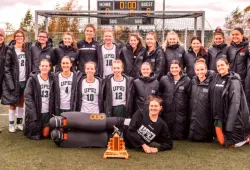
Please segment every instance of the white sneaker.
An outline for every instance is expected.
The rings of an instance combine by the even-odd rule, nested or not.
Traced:
[[[13,133],[16,132],[15,126],[11,124],[9,126],[9,132]]]
[[[23,124],[17,124],[16,126],[16,130],[20,130],[23,131]]]

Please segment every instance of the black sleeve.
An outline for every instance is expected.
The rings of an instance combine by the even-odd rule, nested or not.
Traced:
[[[55,66],[57,63],[57,61],[55,53],[55,50],[52,46],[51,56],[51,60],[52,66]]]
[[[173,146],[173,141],[170,135],[170,133],[168,129],[168,127],[165,122],[163,122],[160,134],[157,137],[155,141],[161,145],[158,147],[158,151],[160,151],[171,150]]]
[[[32,82],[32,77],[30,77],[27,82],[24,93],[25,109],[25,111],[26,115],[30,115],[28,117],[32,119],[30,120],[37,120],[37,114],[35,101],[33,97],[34,95],[34,90],[37,90],[33,87]]]
[[[4,75],[4,80],[6,83],[9,90],[14,90],[15,88],[14,81],[12,75],[12,70],[14,66],[12,62],[13,55],[14,55],[12,50],[10,48],[7,52],[5,61],[4,72],[5,72]]]
[[[144,140],[141,137],[137,132],[138,129],[140,128],[142,120],[143,115],[142,114],[140,110],[139,110],[135,112],[131,119],[131,121],[128,128],[127,133],[127,139],[131,145],[135,148],[139,148],[144,144],[145,144]]]
[[[162,75],[164,74],[165,58],[164,53],[162,49],[159,49],[157,53],[156,59],[155,63],[156,61],[156,67],[154,71],[155,75],[157,79]]]
[[[241,93],[242,87],[240,81],[236,80],[232,80],[229,89],[229,101],[228,116],[226,126],[226,131],[230,131],[229,132],[233,131],[234,126],[237,116],[238,113],[240,108],[240,103]]]

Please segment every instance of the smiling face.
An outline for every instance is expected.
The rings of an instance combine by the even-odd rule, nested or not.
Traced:
[[[73,42],[73,39],[71,35],[64,35],[63,38],[63,42],[65,46],[71,46]]]
[[[200,79],[204,79],[206,75],[207,71],[207,69],[204,63],[199,63],[195,64],[195,72],[198,78]]]
[[[139,40],[134,36],[130,36],[129,41],[130,46],[133,48],[137,48],[137,46],[139,42]]]
[[[61,67],[63,72],[69,72],[72,66],[72,64],[69,58],[63,58],[61,61]]]
[[[93,28],[91,27],[87,27],[85,30],[85,35],[86,39],[92,39],[93,38],[95,33]]]
[[[24,43],[25,38],[23,34],[19,32],[15,35],[15,38],[14,38],[16,42],[16,43],[20,44]]]
[[[103,38],[105,44],[112,44],[113,40],[113,33],[108,31],[109,32],[105,32]]]
[[[171,34],[167,36],[167,39],[168,45],[174,45],[178,43],[178,36],[174,34]]]
[[[94,77],[96,70],[95,64],[93,63],[87,63],[85,66],[85,72],[88,78],[89,77]]]
[[[122,74],[123,68],[121,63],[113,63],[112,65],[112,69],[114,76],[120,76]]]
[[[149,65],[145,64],[144,63],[141,67],[141,73],[143,77],[150,77],[150,75],[152,71],[151,67]]]
[[[162,107],[157,101],[153,100],[154,101],[150,101],[149,106],[149,113],[151,116],[155,116],[159,115],[159,114],[162,109]]]
[[[181,67],[177,64],[171,64],[170,67],[170,73],[174,76],[180,75],[181,69]]]
[[[242,34],[240,34],[242,33],[237,30],[233,30],[232,33],[232,41],[237,44],[240,44],[242,42],[244,35]]]
[[[199,51],[201,47],[201,42],[198,40],[196,39],[192,41],[191,46],[194,52],[195,51]]]
[[[149,48],[152,47],[156,47],[156,40],[153,35],[149,34],[147,34],[146,37],[146,44]]]
[[[44,75],[47,75],[49,72],[51,68],[50,65],[51,64],[47,61],[41,61],[39,68],[40,69],[40,73]]]
[[[229,73],[229,63],[228,65],[225,61],[221,60],[218,60],[216,63],[218,73],[222,76],[223,76]]]
[[[218,34],[219,35],[215,35],[214,38],[214,43],[217,45],[219,45],[223,43],[224,39],[222,35]]]
[[[46,33],[41,32],[38,34],[38,38],[37,39],[40,44],[46,44],[47,40],[48,42],[48,37]]]

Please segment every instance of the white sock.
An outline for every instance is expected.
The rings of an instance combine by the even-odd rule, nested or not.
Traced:
[[[17,118],[23,118],[23,114],[24,110],[23,108],[18,107]]]
[[[14,124],[15,115],[15,111],[17,110],[9,110],[9,124]]]

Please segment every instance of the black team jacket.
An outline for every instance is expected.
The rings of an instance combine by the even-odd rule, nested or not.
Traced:
[[[188,136],[189,122],[189,102],[191,90],[191,82],[190,78],[186,75],[182,74],[179,80],[176,85],[174,82],[173,76],[169,72],[167,75],[162,77],[160,81],[159,93],[161,93],[163,101],[163,109],[162,114],[161,116],[168,126],[173,139],[184,139]]]
[[[189,134],[189,138],[191,141],[204,142],[212,142],[213,138],[213,116],[211,112],[210,106],[209,91],[210,84],[215,74],[215,72],[211,70],[209,70],[206,75],[206,79],[202,82],[200,82],[197,76],[194,76],[191,83],[192,83],[192,87],[190,101],[190,123]]]
[[[147,49],[144,56],[143,62],[147,62],[151,63],[152,67],[152,70],[157,79],[160,80],[160,79],[163,75],[164,74],[165,60],[164,53],[162,47],[158,45],[158,42],[157,44],[157,48],[149,53],[148,54]]]
[[[159,117],[158,118],[156,122],[154,122],[150,120],[148,111],[143,110],[139,110],[135,112],[133,116],[126,132],[125,140],[127,145],[134,148],[141,148],[143,144],[147,144],[147,145],[153,142],[159,143],[158,150],[158,151],[162,151],[171,150],[173,146],[173,142],[170,135],[167,124]]]
[[[181,46],[178,44],[174,44],[176,45],[168,45],[166,48],[165,53],[164,51],[165,57],[165,74],[163,75],[167,75],[167,74],[170,70],[170,64],[172,60],[176,60],[179,61],[183,69],[183,62],[185,51],[185,49]]]
[[[16,52],[15,51],[15,42],[14,40],[10,42],[6,55],[4,67],[4,78],[2,88],[2,101],[1,101],[3,105],[10,105],[17,106],[19,102],[19,94],[20,96],[19,87],[19,64]],[[26,42],[24,51],[25,53],[26,63],[25,61],[26,70],[25,75],[26,73],[26,81],[28,80],[30,73],[30,50],[31,44]]]
[[[135,111],[139,110],[140,109],[148,110],[148,105],[149,107],[148,100],[147,102],[149,96],[157,96],[158,94],[159,86],[159,82],[155,77],[153,74],[151,77],[146,77],[140,76],[138,79],[134,80],[134,86],[135,94],[134,92],[135,100],[134,102],[135,106]]]
[[[2,84],[4,76],[4,64],[7,51],[8,48],[7,47],[4,43],[3,41],[3,44],[0,44],[0,97],[1,99],[2,91]]]
[[[42,59],[46,59],[50,60],[52,65],[51,67],[51,71],[53,71],[53,66],[57,65],[56,64],[56,59],[53,46],[53,42],[51,38],[49,38],[47,42],[45,47],[42,50],[41,45],[39,42],[34,43],[36,44],[31,47],[31,71],[34,72],[39,72],[39,68],[40,62]]]
[[[111,79],[114,75],[112,74],[108,76],[104,79],[104,99],[104,110],[107,116],[108,117],[112,117],[112,102],[113,104],[112,97],[112,90]],[[124,74],[121,75],[126,79],[126,103],[125,108],[126,106],[126,112],[127,116],[125,117],[132,117],[133,112],[134,110],[133,105],[134,95],[134,91],[133,78],[131,77],[129,77]]]
[[[60,115],[60,96],[59,79],[59,74],[62,72],[60,72],[54,73],[54,77],[53,75],[54,81],[54,87],[55,103],[55,115],[58,116]],[[72,83],[71,91],[70,104],[70,111],[75,111],[76,107],[76,95],[77,97],[76,93],[77,83],[78,74],[80,74],[79,70],[78,72],[72,72],[73,76]]]
[[[208,57],[207,53],[204,48],[198,52],[197,57],[196,55],[193,51],[193,49],[191,47],[185,52],[184,57],[184,68],[186,68],[186,72],[188,77],[191,79],[192,79],[194,75],[195,76],[194,68],[194,64],[197,59],[201,58],[205,59],[207,66],[208,64]]]
[[[217,70],[216,63],[218,59],[223,58],[227,58],[227,54],[228,48],[227,44],[224,41],[222,44],[218,45],[217,46],[214,42],[212,46],[212,48],[211,46],[208,50],[208,68],[209,70],[213,70],[217,72]]]
[[[130,44],[128,42],[122,49],[121,51],[120,58],[123,62],[124,66],[124,73],[129,76],[134,78],[135,79],[139,78],[140,72],[140,67],[143,62],[143,57],[145,54],[146,49],[143,47],[138,47],[133,53],[133,50]]]
[[[216,74],[215,78],[213,80],[211,85],[210,96],[216,96],[210,98],[212,106],[211,109],[214,119],[222,121],[222,129],[224,134],[225,140],[225,146],[227,147],[240,142],[244,141],[249,134],[250,134],[249,130],[250,126],[249,117],[249,112],[245,95],[243,88],[241,84],[240,77],[237,73],[229,72],[229,74],[224,77],[225,81],[223,88],[222,96],[217,96],[214,90],[217,84],[222,78],[220,74]],[[222,112],[219,114],[214,111],[216,103],[222,103],[221,107]],[[221,99],[223,101],[217,101]]]
[[[71,72],[72,71],[76,71],[77,69],[76,67],[77,65],[79,53],[78,49],[76,49],[72,46],[65,46],[63,42],[64,41],[59,42],[58,47],[59,48],[55,48],[56,65],[55,72],[57,72],[62,71],[61,66],[61,61],[64,56],[66,56],[70,57],[72,64]]]
[[[37,76],[39,73],[34,73],[30,75],[30,77],[27,82],[24,94],[25,108],[25,116],[24,135],[31,139],[33,139],[37,140],[41,139],[42,133],[42,118],[41,111],[42,107],[41,94],[41,87],[38,79]],[[55,96],[53,92],[53,78],[50,74],[49,76],[50,91],[49,110],[49,114],[51,118],[54,113],[54,98]]]
[[[76,95],[77,95],[76,111],[81,111],[82,103],[82,83],[85,78],[86,80],[86,76],[82,76],[84,75],[81,73],[79,75],[78,73],[77,83],[77,87],[76,91],[77,91]],[[103,105],[103,97],[104,87],[103,80],[100,78],[96,76],[95,78],[99,81],[99,96],[98,100],[99,108],[99,112],[102,113],[104,112]]]

